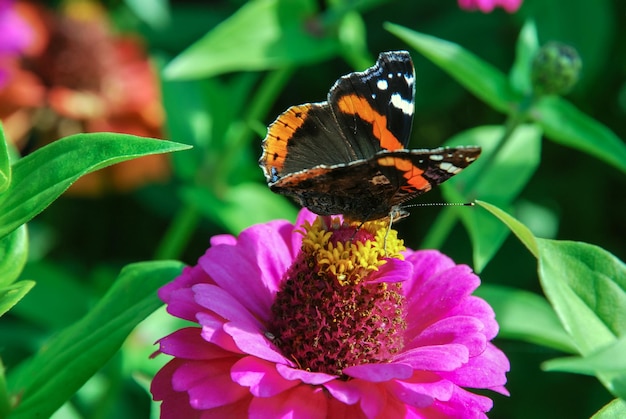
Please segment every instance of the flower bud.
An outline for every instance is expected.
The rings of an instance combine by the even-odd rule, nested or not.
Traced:
[[[549,95],[556,94],[561,95],[565,94],[571,90],[578,80],[582,66],[582,62],[576,50],[568,45],[556,42],[550,42],[541,47],[533,59],[531,76],[533,88],[536,95]]]

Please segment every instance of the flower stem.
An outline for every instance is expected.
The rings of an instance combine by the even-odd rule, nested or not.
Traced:
[[[467,188],[470,189],[476,184],[481,177],[488,173],[496,158],[513,134],[519,125],[525,121],[527,114],[535,99],[533,96],[526,96],[519,104],[517,108],[513,112],[509,114],[504,126],[504,132],[495,145],[493,149],[486,158],[486,160],[481,167],[481,170],[475,173],[471,178],[466,181]],[[457,222],[458,214],[455,208],[449,207],[445,207],[440,213],[422,243],[421,248],[431,248],[438,249],[442,246]],[[471,189],[464,193],[471,193]]]
[[[234,126],[235,130],[225,149],[223,154],[216,163],[216,169],[213,173],[230,173],[230,168],[225,167],[239,161],[235,157],[252,139],[254,132],[251,128],[256,121],[262,120],[267,113],[279,93],[292,75],[294,70],[293,66],[290,66],[271,72],[267,75],[252,98],[247,108],[247,114],[242,117],[244,124]],[[239,124],[239,121],[234,121],[234,124]]]
[[[505,123],[504,128],[505,128],[504,132],[487,158],[480,171],[474,175],[471,182],[465,183],[468,185],[472,185],[484,174],[489,172],[491,166],[502,149],[515,131],[517,127],[523,123],[526,119],[528,111],[534,101],[534,96],[527,96],[520,102],[518,107],[508,117]]]
[[[6,383],[5,376],[5,368],[0,359],[0,417],[8,417],[11,409],[10,402],[10,398]]]
[[[200,214],[194,206],[188,204],[183,206],[175,216],[173,220],[158,246],[154,258],[155,260],[174,259],[179,259],[191,236],[195,230],[200,218]]]
[[[425,237],[420,246],[421,249],[441,249],[446,240],[457,221],[457,213],[450,207],[444,207],[440,212]]]

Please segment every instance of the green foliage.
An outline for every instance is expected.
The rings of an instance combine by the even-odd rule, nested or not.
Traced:
[[[501,150],[496,150],[500,141],[506,134],[505,128],[484,126],[468,130],[450,139],[445,145],[456,146],[466,144],[476,144],[482,146],[483,152],[481,156],[471,168],[471,173],[464,177],[454,177],[442,187],[444,195],[449,202],[463,202],[472,201],[478,197],[488,200],[499,206],[510,207],[536,171],[540,163],[541,141],[541,131],[534,125],[523,125],[516,129]],[[457,211],[467,229],[473,244],[474,254],[474,268],[480,272],[497,252],[509,232],[500,222],[480,211]],[[502,179],[510,179],[506,183]]]
[[[251,224],[279,218],[295,219],[297,207],[267,188],[257,162],[267,125],[290,105],[324,100],[331,84],[341,75],[368,67],[380,51],[408,48],[417,67],[417,95],[412,148],[476,144],[484,149],[478,161],[439,189],[446,202],[480,202],[476,207],[446,207],[433,211],[420,209],[397,225],[409,247],[439,248],[481,273],[482,284],[476,294],[491,303],[501,329],[498,344],[512,360],[508,399],[497,399],[491,417],[589,416],[617,419],[626,416],[626,364],[625,355],[626,301],[625,257],[623,213],[626,165],[623,94],[626,90],[620,65],[626,58],[617,41],[626,37],[623,7],[607,0],[593,4],[583,0],[525,0],[521,11],[510,16],[499,10],[489,15],[458,10],[454,2],[331,1],[324,10],[313,0],[202,3],[127,0],[107,4],[120,27],[142,34],[160,72],[166,136],[194,147],[190,151],[171,154],[172,177],[167,184],[152,185],[125,195],[84,199],[62,195],[80,176],[128,159],[190,148],[181,144],[113,133],[81,134],[63,138],[18,160],[0,128],[0,395],[0,418],[57,416],[134,418],[148,416],[149,381],[166,359],[148,359],[155,340],[180,327],[161,307],[155,291],[180,273],[182,262],[132,262],[177,259],[194,264],[215,233],[237,234]],[[541,46],[551,40],[572,44],[583,58],[582,80],[567,98],[539,95],[531,80],[532,60]],[[531,226],[551,223],[553,237],[542,238]],[[422,198],[438,202],[437,191]],[[591,375],[600,383],[578,380]],[[542,365],[541,375],[527,378]]]
[[[11,418],[47,417],[53,413],[115,354],[134,327],[162,304],[156,295],[156,290],[181,272],[183,266],[180,262],[164,261],[139,263],[125,267],[110,290],[90,312],[78,322],[62,331],[54,338],[35,356],[15,374],[10,377],[9,384],[14,391],[19,391],[22,395],[22,399],[18,407],[12,413]]]
[[[506,77],[494,67],[458,45],[429,35],[419,33],[397,25],[387,24],[385,28],[403,40],[410,46],[424,55],[438,66],[447,72],[475,95],[496,109],[505,113],[517,98],[512,90]]]
[[[546,299],[538,295],[525,291],[508,287],[492,285],[484,285],[477,290],[476,294],[490,303],[497,315],[498,322],[501,328],[500,337],[505,338],[522,340],[568,353],[575,353],[576,349],[572,341],[560,323],[554,311]]]
[[[96,134],[79,134],[59,140],[19,160],[13,165],[10,185],[0,197],[0,238],[5,236],[40,213],[74,182],[83,175],[116,163],[147,155],[182,150],[190,147],[181,144],[120,134],[100,133]]]
[[[626,336],[626,265],[616,257],[599,247],[579,242],[549,240],[534,237],[528,229],[509,215],[495,206],[479,201],[479,204],[501,220],[524,244],[538,260],[538,273],[543,290],[581,357],[574,359],[554,360],[546,364],[547,369],[593,374],[617,397],[624,399],[626,395],[626,354],[624,340]]]
[[[56,411],[91,376],[117,351],[134,326],[161,305],[153,291],[181,270],[181,263],[155,262],[130,266],[123,271],[119,280],[97,307],[79,322],[70,327],[50,342],[48,346],[10,376],[5,386],[4,370],[0,371],[0,411],[5,417],[12,403],[7,388],[14,394],[20,394],[19,407],[12,412],[11,417],[47,417]],[[10,165],[6,139],[0,134],[0,317],[26,296],[37,282],[30,280],[13,281],[18,279],[27,261],[28,239],[25,223],[40,213],[81,176],[109,165],[147,155],[175,151],[190,148],[186,145],[120,134],[103,133],[99,134],[81,134],[61,139],[40,149]],[[63,293],[58,299],[67,298],[66,288],[59,288]],[[47,293],[48,300],[55,294]],[[45,304],[36,307],[41,311]]]
[[[11,182],[11,170],[9,154],[8,146],[4,135],[4,131],[0,123],[0,193],[3,193],[9,186]]]
[[[167,68],[165,72],[166,76],[178,79],[209,77],[228,72],[272,69],[284,66],[319,61],[330,57],[338,50],[338,43],[331,38],[318,37],[308,32],[302,22],[315,12],[315,2],[308,0],[301,0],[286,2],[275,0],[254,0],[247,3],[233,15],[203,37],[176,58]]]

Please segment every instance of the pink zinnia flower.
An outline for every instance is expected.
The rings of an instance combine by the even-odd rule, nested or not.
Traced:
[[[471,295],[480,282],[466,265],[458,265],[438,251],[407,251],[396,233],[379,220],[361,225],[344,223],[338,218],[317,218],[303,209],[295,226],[283,220],[249,227],[238,238],[228,235],[212,237],[210,248],[194,267],[188,267],[171,283],[161,288],[158,295],[167,303],[168,313],[201,325],[182,329],[160,340],[159,352],[175,357],[155,375],[151,390],[155,399],[161,401],[161,418],[257,417],[261,418],[432,417],[479,418],[492,408],[492,400],[464,389],[488,389],[504,394],[509,363],[505,355],[490,342],[499,331],[492,308],[483,300]]]
[[[492,12],[495,7],[502,7],[505,11],[509,13],[513,13],[517,11],[520,7],[522,3],[522,0],[458,0],[459,7],[466,10],[479,10],[484,13],[488,13]]]

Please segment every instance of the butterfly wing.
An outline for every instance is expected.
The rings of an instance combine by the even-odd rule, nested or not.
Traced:
[[[413,64],[407,51],[381,53],[375,65],[363,72],[352,73],[337,80],[328,95],[328,101],[324,102],[294,106],[283,113],[269,126],[267,135],[263,142],[263,153],[259,161],[269,184],[278,181],[281,177],[316,167],[330,167],[370,158],[382,150],[404,149],[410,136],[413,114],[414,76]]]
[[[406,149],[410,138],[414,111],[415,77],[413,64],[408,52],[404,51],[381,52],[375,65],[363,72],[351,73],[339,79],[330,91],[328,101],[339,124],[342,128],[358,159],[366,159],[383,150],[393,150]]]

